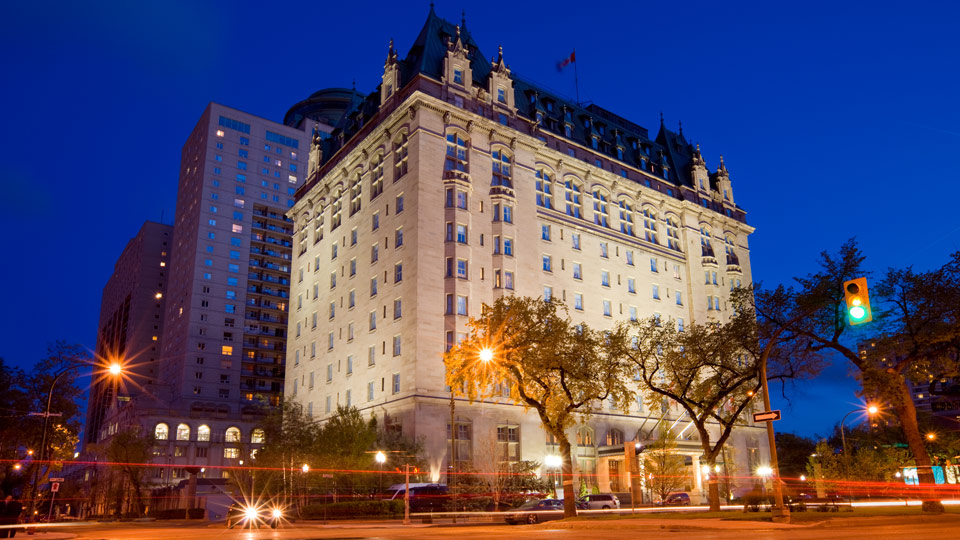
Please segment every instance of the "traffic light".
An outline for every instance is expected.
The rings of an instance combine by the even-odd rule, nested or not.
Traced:
[[[843,284],[848,316],[848,321],[850,325],[857,325],[866,323],[872,321],[872,313],[869,300],[867,282],[865,276],[847,281]]]

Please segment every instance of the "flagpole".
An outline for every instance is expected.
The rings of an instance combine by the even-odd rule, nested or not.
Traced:
[[[575,75],[575,89],[576,93],[577,105],[580,106],[579,91],[578,74],[577,67],[577,63],[575,55],[575,49],[574,47],[573,52]]]

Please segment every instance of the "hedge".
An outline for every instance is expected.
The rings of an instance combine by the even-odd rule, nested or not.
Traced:
[[[404,514],[404,502],[400,500],[378,501],[372,500],[370,501],[356,501],[322,504],[316,504],[305,506],[301,509],[301,516],[305,519],[337,519],[361,517],[383,517],[396,518]]]

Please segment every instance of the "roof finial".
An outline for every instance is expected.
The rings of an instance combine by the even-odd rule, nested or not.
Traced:
[[[662,111],[660,111],[660,121],[661,127],[663,126],[664,122],[664,116]]]
[[[461,35],[461,29],[460,25],[458,25],[456,27],[456,31],[457,39],[459,42]]]
[[[681,137],[683,136],[682,121],[678,121],[679,129],[678,133]]]
[[[463,12],[462,13],[461,25],[464,29],[466,28],[465,9],[461,11]]]

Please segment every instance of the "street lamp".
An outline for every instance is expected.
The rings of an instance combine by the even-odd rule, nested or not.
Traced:
[[[76,369],[93,366],[98,366],[90,362],[82,362],[67,366],[55,375],[48,389],[46,407],[44,413],[29,413],[29,416],[42,416],[44,419],[42,430],[41,443],[35,469],[31,490],[31,515],[36,515],[37,495],[37,490],[39,479],[40,467],[44,461],[46,450],[46,444],[49,419],[52,416],[60,416],[60,413],[51,413],[52,397],[57,383],[67,374]],[[109,366],[107,371],[115,380],[123,373],[123,365],[118,361],[114,361]]]
[[[485,347],[479,351],[479,359],[485,363],[489,362],[493,360],[493,350],[489,348]]]
[[[879,412],[879,408],[875,405],[871,405],[864,409],[857,409],[849,412],[842,418],[840,427],[843,451],[846,456],[847,450],[845,439],[845,435],[844,426],[845,421],[850,414],[866,412],[868,416],[872,416],[877,414]]]
[[[383,466],[386,460],[386,456],[382,451],[378,451],[375,456],[375,460],[379,466],[379,485],[378,496],[382,498],[383,494],[382,486],[382,482]]]
[[[773,475],[773,469],[769,466],[761,466],[756,469],[757,475],[761,477],[763,480],[761,484],[762,491],[762,495],[765,496],[765,492],[766,482],[769,477]]]
[[[927,440],[932,441],[934,441],[936,438],[936,434],[933,432],[928,432],[926,435]]]

